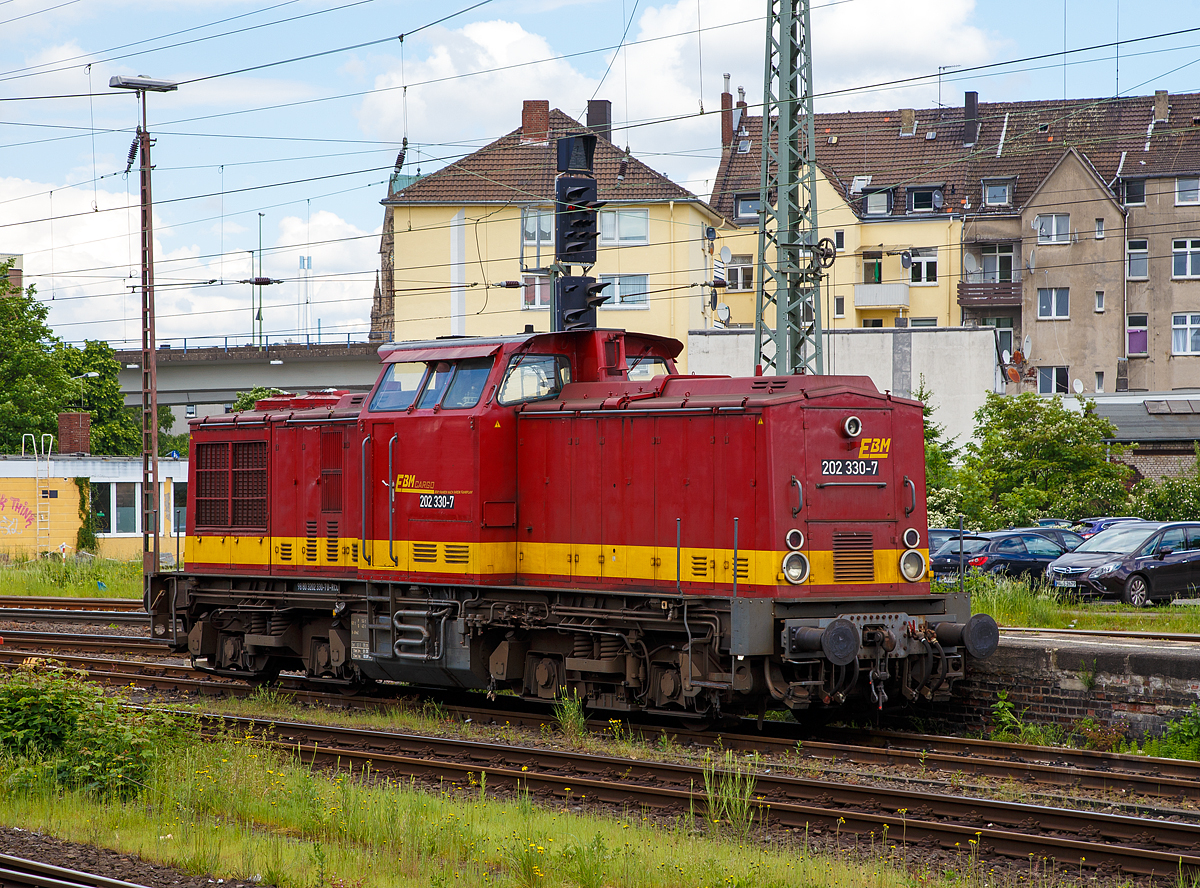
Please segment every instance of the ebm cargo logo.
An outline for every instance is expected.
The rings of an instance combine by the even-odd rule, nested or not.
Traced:
[[[888,458],[890,450],[891,438],[862,438],[860,445],[859,458],[864,459],[879,459]]]

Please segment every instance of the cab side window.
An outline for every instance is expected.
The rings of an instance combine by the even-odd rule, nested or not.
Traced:
[[[571,381],[570,365],[568,359],[561,355],[542,355],[518,354],[511,359],[500,387],[498,398],[499,404],[506,406],[524,402],[554,397]]]
[[[669,374],[670,370],[665,360],[659,357],[642,357],[629,362],[630,366],[628,373],[628,379],[632,381],[644,381]]]
[[[431,371],[417,407],[422,408],[431,408],[437,405],[453,372],[453,364],[446,362],[439,362],[431,365]]]
[[[445,396],[442,400],[442,407],[448,409],[465,409],[474,407],[479,401],[494,362],[492,357],[461,360],[457,362],[452,380],[449,384]]]

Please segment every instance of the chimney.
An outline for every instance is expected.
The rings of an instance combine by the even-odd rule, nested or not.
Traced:
[[[976,143],[978,135],[978,93],[974,91],[967,91],[964,98],[964,123],[963,146],[972,146]]]
[[[1168,91],[1164,90],[1156,90],[1154,97],[1154,122],[1164,122],[1168,120],[1169,107],[1168,104]]]
[[[588,100],[587,109],[587,127],[605,139],[611,142],[611,100],[596,100]]]
[[[90,413],[82,412],[58,413],[58,448],[60,453],[65,454],[71,453],[90,454]]]
[[[732,113],[733,101],[730,89],[730,74],[726,73],[724,77],[724,89],[721,95],[721,143],[723,148],[731,145],[733,140],[733,128]]]
[[[549,100],[525,100],[523,105],[520,143],[544,143],[548,141],[549,129]]]

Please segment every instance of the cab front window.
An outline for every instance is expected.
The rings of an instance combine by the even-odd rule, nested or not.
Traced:
[[[426,365],[420,362],[390,364],[384,374],[383,378],[370,402],[369,411],[376,412],[405,410],[413,403],[426,370]]]

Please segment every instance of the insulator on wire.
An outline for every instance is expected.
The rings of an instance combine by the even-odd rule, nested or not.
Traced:
[[[129,150],[127,161],[127,166],[125,172],[126,176],[129,173],[136,158],[140,140],[140,129],[138,134],[134,139]]]

